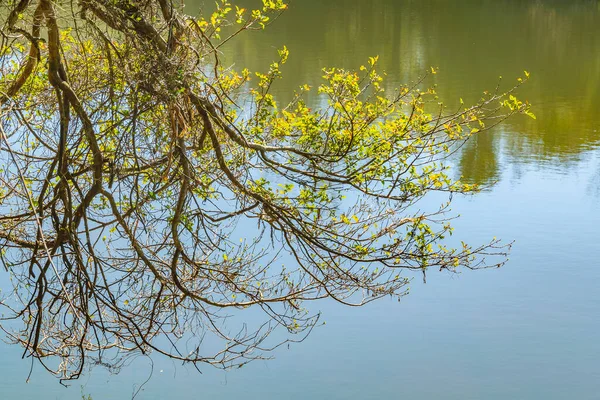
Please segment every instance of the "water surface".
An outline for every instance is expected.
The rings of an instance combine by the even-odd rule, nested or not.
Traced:
[[[322,310],[327,325],[316,330],[306,342],[275,352],[275,359],[226,373],[205,367],[203,375],[169,361],[155,359],[153,377],[136,398],[143,399],[308,399],[358,399],[381,398],[432,399],[598,399],[600,391],[600,290],[599,245],[600,202],[600,5],[597,1],[423,0],[298,0],[267,31],[246,35],[224,50],[225,61],[241,69],[264,70],[276,56],[276,49],[286,44],[292,54],[283,71],[286,78],[276,84],[275,91],[283,100],[301,83],[318,84],[323,66],[358,67],[377,54],[391,86],[413,81],[432,65],[441,69],[434,79],[445,102],[476,100],[484,90],[494,88],[500,75],[507,86],[528,69],[533,77],[518,93],[532,103],[538,120],[516,117],[492,132],[474,138],[455,161],[456,174],[491,187],[484,194],[455,200],[454,210],[463,216],[455,224],[458,237],[475,244],[496,236],[516,241],[510,262],[502,269],[458,274],[431,274],[426,285],[415,279],[411,294],[400,303],[384,300],[359,310],[324,303],[312,304],[313,311]],[[24,383],[30,366],[19,358],[20,349],[0,345],[0,399],[78,399],[81,386],[96,399],[126,399],[148,377],[150,361],[141,357],[115,377],[99,368],[66,390],[36,367],[29,384]],[[201,2],[188,2],[189,13],[201,6]]]

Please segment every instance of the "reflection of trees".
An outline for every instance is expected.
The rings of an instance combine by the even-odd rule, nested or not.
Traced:
[[[570,158],[598,141],[598,132],[600,118],[597,113],[600,105],[600,14],[597,1],[561,2],[556,1],[548,3],[538,1],[529,6],[527,17],[529,33],[528,45],[533,48],[539,70],[536,87],[532,88],[530,97],[538,103],[538,122],[534,124],[530,123],[521,130],[525,134],[539,138],[538,154],[543,157],[555,156],[562,158]]]
[[[451,104],[461,96],[466,101],[477,100],[482,90],[493,88],[500,74],[511,81],[525,69],[531,71],[533,78],[522,90],[521,96],[530,100],[538,117],[537,121],[520,118],[506,122],[502,145],[497,144],[499,136],[481,136],[465,147],[459,166],[461,174],[485,184],[498,177],[497,151],[503,151],[514,161],[523,163],[550,160],[562,162],[577,160],[579,154],[597,143],[600,132],[600,117],[597,112],[600,107],[600,12],[597,0],[559,1],[501,1],[377,0],[296,0],[291,5],[292,9],[266,31],[245,36],[225,50],[228,60],[253,70],[265,69],[276,54],[275,49],[285,44],[292,50],[292,57],[284,72],[286,78],[276,90],[282,99],[288,98],[293,89],[304,83],[319,84],[320,68],[332,66],[358,67],[371,55],[381,55],[380,64],[388,74],[390,86],[411,81],[430,66],[440,66],[441,72],[436,77],[442,100]]]
[[[461,155],[458,167],[463,177],[462,179],[467,182],[484,183],[489,183],[497,179],[499,170],[494,136],[490,134],[484,134],[482,135],[476,135],[470,140],[466,144]]]

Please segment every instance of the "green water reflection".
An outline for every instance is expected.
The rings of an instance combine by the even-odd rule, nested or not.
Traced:
[[[555,162],[567,167],[578,160],[581,153],[595,146],[600,136],[600,44],[600,3],[596,1],[518,1],[372,0],[296,0],[291,3],[291,9],[265,31],[243,35],[224,51],[227,63],[253,70],[264,70],[276,55],[276,49],[285,44],[293,54],[284,71],[285,79],[279,82],[275,90],[281,100],[287,98],[302,83],[318,84],[322,67],[339,66],[358,68],[369,56],[380,55],[380,66],[387,72],[390,87],[415,80],[430,66],[440,67],[440,73],[428,83],[437,83],[442,100],[448,104],[456,103],[459,97],[475,101],[485,89],[493,89],[501,75],[507,88],[526,69],[532,73],[532,79],[519,93],[533,104],[538,119],[516,118],[509,121],[491,135],[481,135],[469,143],[458,162],[460,174],[477,183],[488,183],[496,180],[503,165],[500,159],[503,155],[506,162],[529,163]],[[201,2],[191,2],[188,11],[198,7]],[[250,6],[257,2],[247,1]]]

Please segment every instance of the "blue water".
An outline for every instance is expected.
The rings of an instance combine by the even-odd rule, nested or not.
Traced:
[[[324,312],[325,326],[319,328],[303,343],[276,352],[274,360],[257,362],[239,370],[224,372],[207,367],[200,376],[195,370],[165,360],[155,359],[153,377],[136,398],[143,399],[206,399],[233,398],[258,399],[271,398],[294,399],[318,398],[329,399],[400,398],[425,399],[597,399],[600,392],[600,343],[597,338],[600,325],[600,270],[595,256],[600,249],[596,235],[600,221],[600,198],[597,191],[597,174],[600,160],[594,152],[584,156],[579,167],[568,171],[537,166],[518,171],[508,167],[493,190],[469,198],[457,199],[455,209],[463,214],[456,224],[457,231],[471,238],[488,238],[494,235],[516,240],[510,262],[502,269],[458,274],[430,274],[427,285],[415,278],[411,294],[400,303],[384,300],[359,310],[323,303],[317,305]],[[0,391],[3,399],[78,399],[82,389],[97,399],[129,398],[150,373],[150,361],[141,357],[118,375],[112,376],[98,368],[66,390],[36,367],[29,384],[24,383],[30,364],[19,359],[18,349],[0,346]]]

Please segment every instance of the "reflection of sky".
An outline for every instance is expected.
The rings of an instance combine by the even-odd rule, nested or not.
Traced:
[[[206,366],[200,376],[192,368],[155,358],[154,375],[139,399],[210,399],[242,397],[249,400],[271,398],[300,399],[313,398],[342,399],[391,398],[496,399],[519,398],[562,399],[566,398],[593,399],[600,388],[600,374],[597,368],[600,346],[597,339],[600,317],[600,295],[596,289],[600,274],[595,256],[600,249],[595,234],[600,223],[600,202],[586,191],[590,181],[597,178],[598,157],[589,157],[580,161],[578,170],[558,171],[524,164],[518,171],[510,166],[503,170],[499,184],[489,191],[476,196],[455,199],[454,211],[463,215],[456,223],[456,240],[482,242],[495,235],[516,242],[509,264],[502,269],[450,275],[446,273],[430,273],[425,286],[417,275],[411,294],[400,303],[384,300],[362,309],[350,309],[326,302],[310,305],[310,309],[323,311],[326,325],[317,329],[306,342],[276,351],[276,360],[255,363],[225,374]],[[134,384],[141,384],[147,377],[149,361],[141,357],[117,376],[109,376],[100,369],[76,383],[72,389],[64,390],[36,366],[31,384],[23,384],[30,364],[19,359],[19,349],[3,346],[0,350],[0,388],[3,398],[35,398],[43,393],[45,398],[79,399],[79,383],[96,398],[128,398]]]

